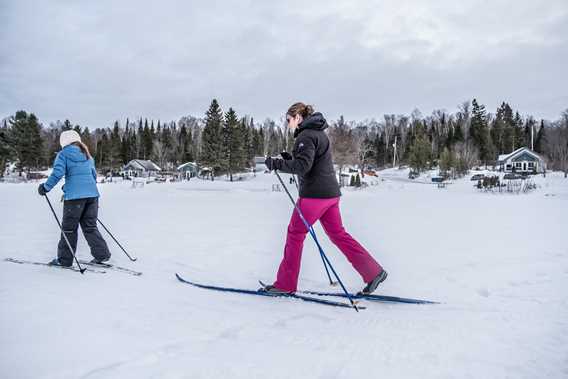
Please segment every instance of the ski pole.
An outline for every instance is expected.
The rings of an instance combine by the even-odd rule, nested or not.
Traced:
[[[138,259],[136,258],[132,258],[119,242],[108,229],[101,221],[101,220],[97,218],[97,220],[101,225],[104,229],[111,237],[122,250],[131,261],[135,261]]]
[[[331,263],[327,257],[318,241],[314,231],[311,229],[309,224],[303,215],[303,214],[297,205],[294,201],[286,186],[280,176],[277,170],[274,170],[280,182],[283,186],[286,192],[293,203],[296,210],[301,219],[310,233],[319,249],[323,261],[324,259],[324,264],[327,263],[331,270],[351,304],[357,312],[359,311],[355,303],[333,267]],[[327,272],[327,265],[326,270]],[[331,283],[331,277],[330,280]]]
[[[80,273],[83,274],[87,270],[84,268],[82,268],[69,241],[55,212],[47,195],[45,193],[45,197],[48,204],[55,218],[68,247],[75,261],[78,266]]]

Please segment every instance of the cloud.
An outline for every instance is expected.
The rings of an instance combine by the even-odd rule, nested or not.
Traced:
[[[333,118],[343,114],[350,118],[380,117],[384,113],[408,113],[417,106],[426,114],[437,108],[455,109],[458,103],[476,96],[491,111],[502,101],[508,101],[522,112],[545,118],[556,118],[568,105],[566,90],[568,82],[562,62],[568,62],[568,7],[564,1],[530,2],[498,1],[436,2],[432,4],[419,1],[288,1],[284,2],[248,1],[127,1],[113,2],[107,0],[94,2],[56,1],[20,1],[0,4],[0,115],[9,115],[20,109],[32,110],[45,122],[66,118],[91,128],[111,125],[114,120],[141,116],[171,120],[187,114],[203,115],[212,97],[217,97],[224,108],[231,106],[241,114],[250,114],[259,119],[269,116],[277,118],[291,102],[301,100],[313,103]]]

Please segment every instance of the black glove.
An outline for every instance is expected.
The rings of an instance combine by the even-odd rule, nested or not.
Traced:
[[[43,184],[40,184],[38,188],[38,194],[42,196],[45,196],[48,191],[47,192]]]
[[[291,154],[285,151],[281,152],[281,157],[285,160],[292,160],[293,158]]]
[[[274,159],[270,156],[266,158],[265,163],[265,164],[269,171],[275,170],[279,170],[281,167],[282,160],[280,159]]]

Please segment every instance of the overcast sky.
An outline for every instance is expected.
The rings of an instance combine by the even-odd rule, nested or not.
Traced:
[[[20,109],[34,112],[44,124],[61,118],[92,128],[110,126],[115,119],[145,117],[170,121],[185,115],[203,116],[212,98],[217,98],[225,111],[231,106],[241,115],[249,114],[259,121],[267,117],[278,119],[292,102],[301,101],[313,104],[332,120],[342,114],[348,119],[382,118],[383,113],[408,114],[416,107],[426,116],[434,109],[456,110],[459,103],[475,97],[493,113],[501,101],[508,101],[516,111],[555,120],[568,105],[568,0],[527,1],[353,1],[142,1],[138,0],[102,1],[42,1],[0,0],[0,119]]]

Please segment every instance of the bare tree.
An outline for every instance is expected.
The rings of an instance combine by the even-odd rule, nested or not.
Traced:
[[[552,158],[552,163],[553,169],[564,171],[564,176],[568,178],[568,109],[562,113],[560,120],[555,123],[555,127],[551,128],[549,132],[549,139],[548,137],[549,144],[548,148],[550,157]]]
[[[353,132],[353,131],[345,121],[342,115],[339,120],[331,125],[329,129],[329,136],[332,147],[332,153],[334,162],[339,166],[339,172],[341,173],[345,165],[354,164],[357,160],[357,147]],[[342,177],[340,175],[340,185],[343,185]]]

